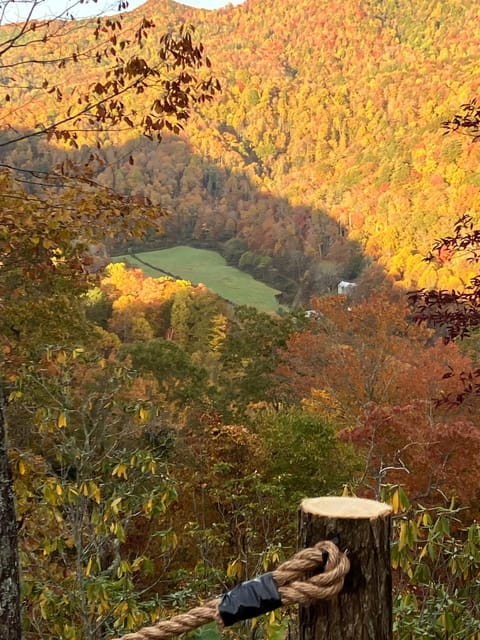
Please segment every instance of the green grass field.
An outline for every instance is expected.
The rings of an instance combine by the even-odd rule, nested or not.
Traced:
[[[175,248],[140,253],[136,254],[141,261],[148,263],[150,267],[138,261],[131,255],[114,256],[111,262],[124,262],[129,265],[141,268],[147,276],[160,277],[164,275],[154,268],[160,269],[174,275],[178,278],[188,280],[195,284],[202,283],[213,291],[236,304],[253,306],[262,311],[271,312],[277,312],[280,306],[275,297],[280,291],[272,288],[256,280],[249,274],[227,265],[223,257],[215,251],[194,248],[186,246],[173,247]]]

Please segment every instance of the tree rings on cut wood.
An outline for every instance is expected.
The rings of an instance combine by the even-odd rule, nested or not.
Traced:
[[[345,579],[344,587],[339,595],[328,601],[319,601],[307,606],[301,606],[299,614],[299,630],[300,640],[392,640],[392,585],[390,555],[390,523],[391,507],[387,504],[368,499],[348,497],[321,497],[302,500],[299,517],[299,547],[304,548],[309,547],[322,540],[333,540],[349,557],[351,568]]]

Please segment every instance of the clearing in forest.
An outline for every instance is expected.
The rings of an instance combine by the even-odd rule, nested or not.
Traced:
[[[275,296],[281,292],[255,279],[249,274],[227,264],[224,258],[218,253],[212,250],[200,249],[184,246],[179,246],[174,248],[117,256],[112,258],[112,262],[123,262],[129,265],[141,268],[147,276],[154,277],[169,275],[197,284],[201,283],[222,297],[238,305],[246,305],[256,307],[259,311],[272,312],[277,312],[280,306]]]

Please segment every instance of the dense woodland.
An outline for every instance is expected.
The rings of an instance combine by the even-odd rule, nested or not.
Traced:
[[[107,640],[194,604],[273,567],[296,548],[296,510],[301,497],[344,493],[384,499],[394,506],[394,633],[397,640],[448,638],[478,640],[480,589],[480,455],[478,314],[465,331],[447,333],[441,316],[415,311],[406,293],[411,289],[464,290],[479,270],[469,247],[450,244],[425,261],[435,239],[447,235],[460,215],[474,228],[478,221],[480,146],[462,130],[445,135],[441,125],[478,92],[480,29],[476,1],[344,0],[255,0],[214,12],[196,11],[166,0],[151,1],[125,16],[122,28],[99,22],[57,22],[28,31],[22,46],[3,46],[1,56],[0,292],[1,428],[5,419],[16,500],[15,526],[21,570],[24,639]],[[276,315],[233,305],[200,284],[145,276],[141,270],[107,262],[114,251],[179,244],[216,247],[233,263],[282,290],[291,310]],[[161,88],[138,84],[108,111],[100,100],[85,122],[71,116],[78,107],[112,90],[110,63],[125,83],[139,70],[119,61],[122,34],[136,34],[128,45],[151,61],[170,46],[159,36],[192,22],[211,63],[190,61],[177,93],[175,65],[159,67],[166,81]],[[295,636],[295,612],[286,610],[237,627],[227,635],[272,640]],[[447,302],[472,319],[479,298]],[[358,283],[352,296],[335,294],[341,278]],[[15,26],[2,27],[4,41],[17,43]],[[209,626],[193,635],[210,640],[220,636]],[[137,28],[144,14],[156,24]],[[222,88],[207,81],[212,73]]]
[[[213,103],[196,106],[182,135],[174,138],[167,136],[159,147],[137,137],[131,130],[103,132],[101,179],[122,192],[141,194],[169,209],[165,240],[223,245],[231,260],[248,267],[294,294],[301,282],[306,293],[324,293],[338,279],[354,279],[372,259],[380,262],[388,275],[404,287],[458,287],[469,280],[469,265],[426,264],[422,259],[433,240],[448,231],[453,216],[478,209],[478,146],[444,134],[440,124],[478,93],[478,49],[480,41],[476,3],[469,0],[412,2],[408,0],[328,2],[251,1],[234,8],[210,12],[190,9],[166,0],[158,0],[132,12],[132,24],[144,14],[153,19],[159,33],[185,21],[194,23],[223,87],[221,94]],[[24,87],[32,88],[20,112],[16,104],[24,88],[10,87],[11,106],[3,117],[22,126],[47,125],[60,110],[55,97],[26,77]],[[51,146],[31,140],[7,152],[7,161],[27,166],[33,155],[43,168],[51,164]],[[76,81],[77,66],[71,63],[55,71],[64,91]],[[79,134],[80,158],[88,158],[87,137]],[[82,60],[82,73],[95,75],[94,61]],[[154,40],[144,43],[145,54],[154,56]],[[70,44],[70,37],[59,42],[62,48]],[[57,38],[48,46],[59,47]]]

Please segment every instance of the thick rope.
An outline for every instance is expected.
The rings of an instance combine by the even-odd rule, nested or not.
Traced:
[[[304,549],[272,571],[272,575],[278,588],[282,605],[301,604],[322,599],[330,599],[339,593],[343,587],[344,579],[350,568],[350,564],[346,555],[331,541],[322,541],[310,548]],[[161,640],[187,632],[215,620],[222,627],[222,621],[218,612],[218,608],[221,598],[215,598],[198,607],[194,608],[187,612],[157,623],[152,626],[143,628],[136,632],[128,633],[114,640]],[[308,575],[322,568],[324,572],[310,575]]]

